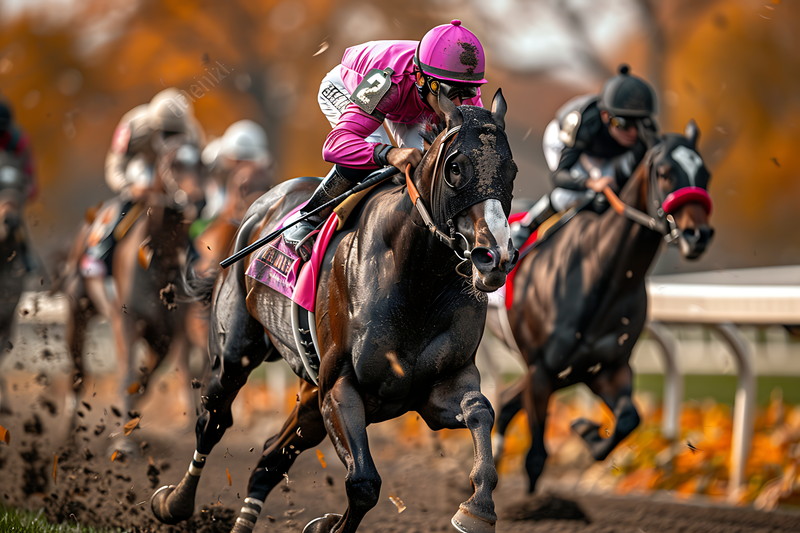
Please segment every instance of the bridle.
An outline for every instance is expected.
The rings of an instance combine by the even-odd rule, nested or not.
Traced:
[[[664,196],[658,193],[658,188],[651,185],[657,180],[656,167],[652,160],[652,155],[648,153],[648,157],[645,163],[649,169],[647,183],[649,189],[660,195],[653,204],[658,205],[654,215],[639,210],[623,202],[608,185],[602,191],[608,200],[611,207],[619,214],[653,231],[660,233],[668,244],[675,243],[680,236],[680,231],[672,214],[688,202],[697,202],[703,207],[707,214],[711,213],[713,203],[706,189],[695,186],[681,187]]]
[[[425,226],[437,239],[453,250],[456,256],[462,262],[455,268],[458,274],[465,277],[470,277],[459,270],[462,265],[469,262],[472,250],[466,236],[455,230],[455,225],[452,219],[448,219],[446,223],[450,231],[450,235],[445,234],[442,230],[438,228],[425,205],[416,186],[411,178],[410,171],[411,165],[407,165],[405,172],[407,190],[414,206],[422,219]],[[445,161],[452,156],[443,157],[447,149],[454,141],[461,128],[460,125],[443,131],[440,136],[439,144],[433,168],[433,174],[431,182],[431,191],[435,190],[436,179],[442,179],[446,185],[453,188],[444,176]],[[458,246],[463,241],[464,247]]]

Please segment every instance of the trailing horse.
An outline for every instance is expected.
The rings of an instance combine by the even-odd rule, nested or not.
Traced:
[[[151,498],[152,511],[162,522],[175,523],[193,514],[195,494],[206,458],[233,422],[231,404],[250,372],[262,362],[283,358],[302,379],[297,403],[280,432],[268,440],[249,482],[247,495],[233,531],[237,533],[252,532],[268,493],[281,481],[299,454],[329,437],[348,472],[345,481],[348,507],[344,514],[328,514],[307,524],[305,533],[354,532],[367,512],[378,503],[381,480],[369,451],[366,426],[416,410],[432,430],[467,427],[473,436],[475,461],[470,477],[475,493],[462,504],[451,521],[461,532],[494,532],[495,515],[492,493],[498,479],[491,455],[493,409],[481,392],[475,357],[487,312],[487,292],[501,288],[516,259],[507,219],[516,169],[504,129],[505,101],[499,90],[493,99],[492,112],[473,106],[456,107],[444,97],[439,98],[445,129],[437,135],[412,176],[406,171],[406,186],[387,183],[377,187],[355,210],[325,251],[311,327],[317,331],[320,358],[318,375],[309,371],[296,347],[290,318],[291,300],[246,276],[241,262],[217,276],[213,293],[209,342],[213,376],[203,395],[205,408],[196,425],[197,447],[188,471],[178,485],[162,487]],[[315,189],[319,179],[300,178],[282,183],[253,204],[235,239],[237,251],[269,233]]]
[[[26,184],[19,163],[6,153],[0,153],[0,361],[10,348],[11,333],[16,309],[23,290],[24,280],[27,273],[23,257],[26,245],[23,233],[23,212]],[[8,397],[5,382],[0,373],[0,410],[8,410]]]
[[[160,149],[155,165],[153,182],[145,198],[134,204],[116,228],[119,241],[114,248],[108,280],[89,280],[81,275],[79,265],[92,233],[93,221],[86,222],[76,236],[62,275],[55,290],[63,290],[69,307],[66,337],[73,364],[73,387],[78,397],[82,392],[86,373],[83,356],[86,331],[90,320],[98,314],[109,318],[116,350],[121,400],[127,417],[133,417],[151,376],[171,350],[175,350],[177,364],[185,366],[188,349],[185,331],[187,305],[180,303],[176,293],[189,247],[188,227],[197,214],[203,195],[197,147],[180,137],[170,137]],[[138,365],[135,349],[136,341],[145,340],[147,347],[145,360]],[[191,395],[189,379],[185,385],[187,395]],[[102,210],[96,217],[105,216]]]
[[[504,308],[492,308],[488,322],[491,331],[521,353],[527,368],[526,374],[506,391],[498,415],[494,445],[495,459],[499,459],[507,426],[518,411],[525,408],[532,442],[525,459],[530,492],[534,491],[547,457],[544,436],[549,398],[554,391],[583,382],[612,410],[617,422],[609,437],[600,436],[598,423],[584,419],[573,421],[572,428],[585,440],[595,460],[603,460],[639,423],[639,416],[632,401],[632,372],[628,359],[643,329],[647,314],[646,276],[665,240],[676,244],[686,260],[700,257],[713,237],[713,230],[707,224],[712,205],[707,190],[710,175],[696,149],[699,132],[692,120],[683,136],[671,133],[657,139],[618,196],[606,190],[612,208],[601,214],[580,210],[566,225],[534,245],[534,249],[520,260],[513,278],[513,287]],[[512,340],[501,330],[511,331]]]

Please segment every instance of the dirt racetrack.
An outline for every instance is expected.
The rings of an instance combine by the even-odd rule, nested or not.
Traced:
[[[254,387],[246,387],[237,403],[238,420],[209,458],[198,495],[195,516],[180,526],[163,526],[152,517],[148,500],[154,488],[181,479],[193,450],[194,439],[189,417],[175,401],[176,391],[164,379],[151,390],[138,427],[131,433],[142,452],[112,461],[108,446],[122,431],[122,417],[115,407],[111,379],[89,385],[90,392],[79,406],[79,429],[69,432],[65,418],[62,379],[17,371],[5,373],[11,380],[13,412],[0,414],[0,424],[8,430],[9,443],[0,442],[0,502],[6,506],[42,510],[53,521],[122,528],[131,532],[228,532],[246,488],[247,478],[265,438],[278,428],[286,405],[274,411],[264,407],[271,399]],[[682,502],[665,495],[632,497],[577,490],[579,474],[575,469],[556,472],[548,468],[538,496],[526,497],[521,472],[504,473],[495,492],[499,533],[566,532],[686,532],[800,532],[800,513],[760,512],[749,508]],[[371,447],[383,479],[380,503],[367,516],[359,531],[382,533],[417,533],[455,531],[448,522],[460,502],[470,495],[468,476],[472,463],[471,441],[466,431],[455,431],[434,435],[410,417],[370,427]],[[327,512],[344,511],[343,469],[328,442],[301,455],[286,480],[269,495],[256,532],[300,532],[308,521]]]

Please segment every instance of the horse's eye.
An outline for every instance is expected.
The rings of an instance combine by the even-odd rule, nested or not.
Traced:
[[[471,179],[472,173],[467,159],[463,157],[457,157],[455,154],[445,161],[444,169],[447,169],[444,173],[444,180],[451,188],[460,189],[466,185]]]

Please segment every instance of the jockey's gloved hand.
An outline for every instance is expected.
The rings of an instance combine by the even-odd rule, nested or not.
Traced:
[[[609,207],[609,203],[606,195],[600,192],[596,192],[591,204],[592,210],[598,213],[602,213]]]
[[[422,154],[420,150],[416,148],[399,148],[395,147],[390,150],[386,156],[388,164],[402,171],[404,171],[407,165],[409,164],[415,169],[422,159]]]

